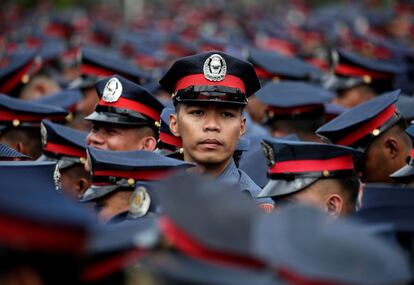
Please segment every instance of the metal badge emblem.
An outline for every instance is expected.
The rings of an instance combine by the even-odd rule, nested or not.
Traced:
[[[272,148],[272,147],[267,144],[263,142],[261,142],[262,148],[262,150],[266,159],[267,163],[268,166],[270,167],[274,165],[275,163],[274,156],[274,152]]]
[[[42,122],[40,127],[41,135],[41,141],[43,146],[45,146],[47,143],[47,130],[43,123]]]
[[[145,187],[141,186],[140,186],[135,189],[135,190],[132,195],[130,202],[129,211],[129,216],[134,219],[136,219],[145,216],[148,211],[150,207],[151,203],[151,199]]]
[[[112,102],[116,102],[120,97],[122,93],[123,89],[121,82],[118,79],[114,77],[107,82],[103,91],[103,95],[102,97],[103,101],[110,103]]]
[[[54,182],[56,191],[60,191],[62,190],[61,181],[61,173],[60,173],[58,165],[56,163],[56,165],[53,175]]]
[[[212,81],[220,81],[224,80],[227,70],[227,65],[223,57],[218,54],[212,54],[204,63],[203,70],[204,76],[207,80]]]

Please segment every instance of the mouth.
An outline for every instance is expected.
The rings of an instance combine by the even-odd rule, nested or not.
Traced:
[[[221,146],[222,146],[222,144],[219,140],[213,139],[206,139],[198,143],[203,147],[204,147],[208,149],[215,149]]]

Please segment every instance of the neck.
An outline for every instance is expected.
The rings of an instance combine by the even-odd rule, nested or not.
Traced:
[[[196,167],[190,169],[189,171],[201,174],[206,174],[215,177],[219,177],[230,163],[232,158],[231,156],[228,160],[222,163],[212,164],[203,164],[197,163]],[[195,161],[186,160],[185,158],[185,160],[190,162],[194,162]]]

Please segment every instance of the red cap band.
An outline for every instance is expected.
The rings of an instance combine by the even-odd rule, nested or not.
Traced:
[[[36,115],[20,113],[15,113],[11,111],[5,110],[1,110],[0,113],[0,121],[8,121],[10,122],[14,120],[18,120],[24,122],[39,122],[44,119],[55,120],[64,120],[66,116],[62,115],[54,115],[50,116],[46,115]]]
[[[178,148],[181,148],[182,146],[182,140],[178,137],[162,132],[160,132],[159,137],[160,141],[170,145],[174,146]]]
[[[350,170],[354,170],[354,161],[352,155],[347,155],[324,160],[296,160],[280,162],[277,162],[268,170],[269,174],[297,173],[306,172],[318,172],[327,170],[329,171]]]
[[[69,229],[62,226],[50,226],[38,224],[33,224],[29,221],[25,221],[12,217],[0,216],[0,243],[23,250],[44,250],[52,252],[63,252],[71,254],[79,253],[83,250],[85,238],[85,233],[79,229]]]
[[[81,74],[88,75],[92,75],[100,77],[105,77],[112,76],[114,73],[114,71],[108,70],[104,68],[91,65],[83,63],[80,68],[80,70]]]
[[[186,88],[190,86],[222,86],[240,89],[245,94],[245,85],[243,81],[238,77],[231,75],[226,75],[223,81],[210,81],[205,78],[203,74],[191,74],[193,75],[188,75],[182,78],[176,83],[175,90],[176,91]]]
[[[123,178],[133,178],[139,180],[149,180],[149,181],[161,179],[167,175],[169,171],[165,169],[159,170],[138,170],[134,171],[120,170],[99,170],[93,171],[93,176],[111,176]]]
[[[255,66],[255,71],[258,77],[261,78],[267,79],[271,79],[275,77],[279,77],[278,76],[277,74],[273,74],[267,71],[266,70],[259,67]]]
[[[288,284],[295,285],[339,285],[342,283],[338,283],[316,279],[312,280],[299,275],[288,270],[284,268],[279,268],[281,269],[277,269],[277,274],[282,280],[287,282]]]
[[[22,79],[25,75],[29,75],[29,76],[35,73],[40,69],[42,64],[37,62],[36,60],[33,60],[28,63],[22,68],[18,71],[14,73],[13,74],[1,87],[0,85],[0,92],[3,93],[8,93],[11,91],[20,84],[23,83]]]
[[[108,106],[118,108],[122,108],[134,111],[140,113],[141,113],[149,117],[155,121],[159,121],[160,119],[160,115],[158,112],[144,104],[140,103],[136,101],[121,97],[115,102],[106,102],[101,99],[98,104],[99,105],[104,106]]]
[[[80,157],[86,158],[86,150],[75,147],[48,142],[45,146],[44,144],[43,150],[46,151],[55,153],[68,156],[82,158]]]
[[[247,268],[263,268],[264,264],[258,260],[245,256],[238,256],[234,254],[221,252],[204,247],[202,244],[195,240],[179,228],[167,217],[162,217],[160,221],[161,228],[170,242],[179,250],[183,253],[189,256],[200,260],[212,262],[218,264],[230,265]]]
[[[392,79],[395,75],[390,73],[385,73],[368,70],[361,68],[356,67],[342,64],[341,64],[335,67],[335,73],[341,75],[349,76],[358,77],[370,76],[373,79]]]
[[[350,146],[351,145],[371,132],[377,128],[379,128],[395,114],[396,106],[392,104],[379,114],[375,117],[369,121],[365,123],[359,128],[355,130],[343,138],[333,143],[340,145]]]
[[[124,267],[137,261],[148,253],[148,251],[140,249],[133,249],[119,254],[115,256],[111,256],[111,257],[105,260],[101,260],[95,264],[88,266],[82,276],[82,281],[92,281],[99,280],[106,277],[111,274],[116,272],[124,268]]]

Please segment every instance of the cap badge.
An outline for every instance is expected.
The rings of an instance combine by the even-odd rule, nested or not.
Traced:
[[[261,142],[262,146],[262,150],[267,161],[268,166],[270,167],[274,165],[275,163],[274,156],[274,152],[272,148],[272,147],[267,144],[263,142]]]
[[[60,173],[58,165],[56,163],[56,165],[53,175],[54,182],[56,191],[60,191],[62,189],[61,184],[61,173]]]
[[[103,98],[102,96],[103,101],[111,103],[112,102],[116,102],[120,97],[122,93],[123,89],[121,82],[116,78],[114,77],[107,82],[103,91]]]
[[[223,57],[218,54],[212,54],[204,63],[203,70],[205,78],[210,81],[220,81],[224,80],[226,73],[227,69],[227,65]]]
[[[41,141],[43,146],[45,146],[47,143],[47,130],[43,123],[42,122],[40,127],[41,135]]]
[[[151,203],[151,199],[145,187],[139,185],[133,193],[130,202],[129,212],[129,216],[134,219],[142,217],[147,213],[150,207]]]

